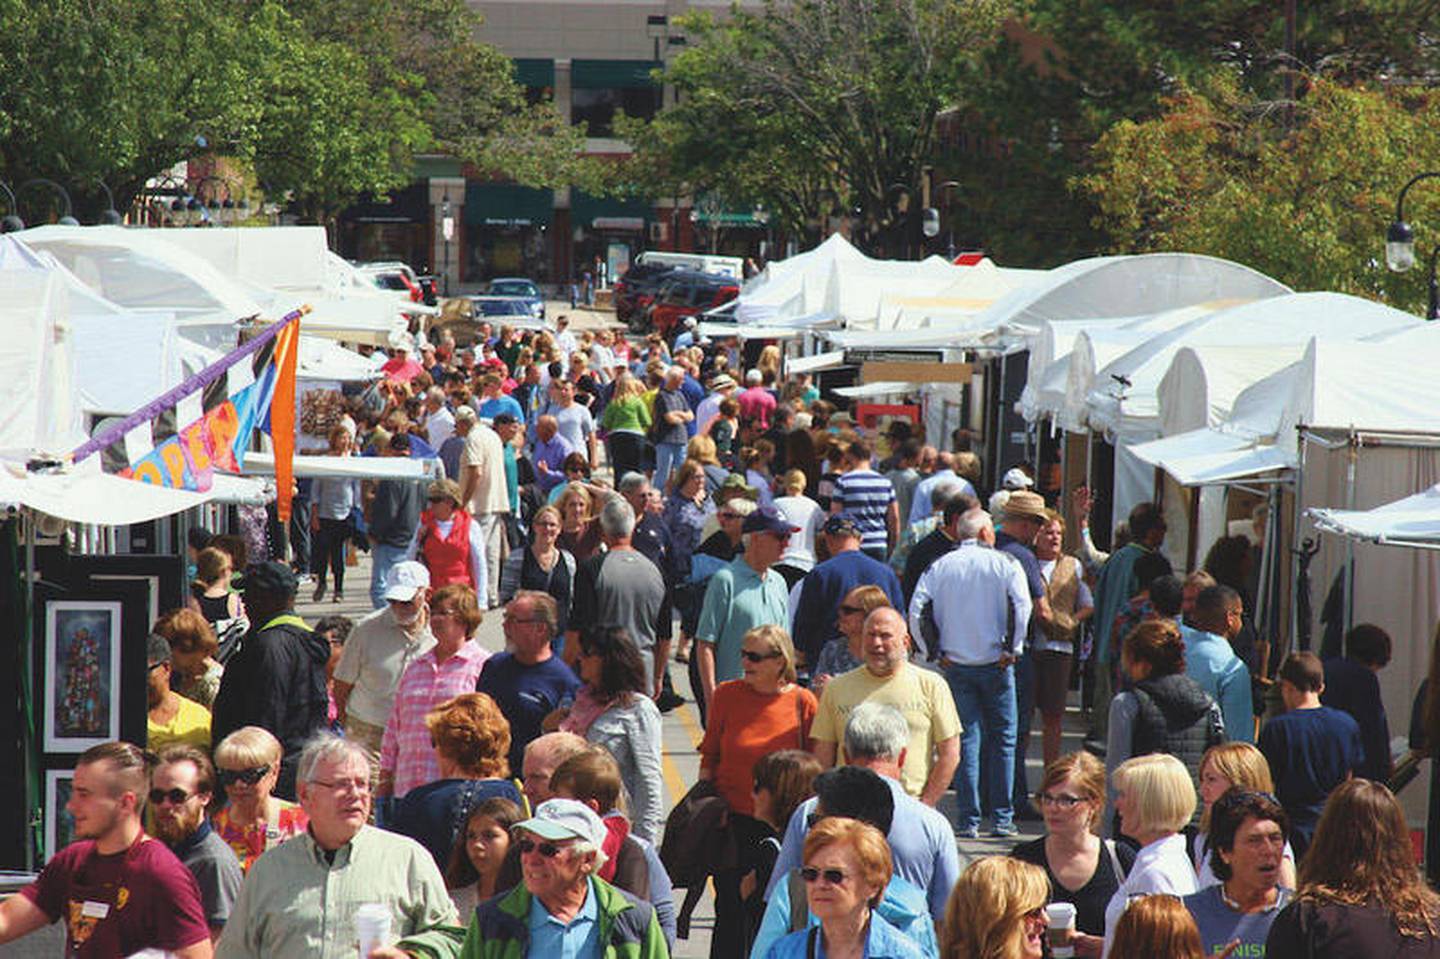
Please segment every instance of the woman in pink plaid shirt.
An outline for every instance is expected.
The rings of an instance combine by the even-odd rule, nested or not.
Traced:
[[[468,585],[455,584],[438,589],[430,599],[431,630],[437,645],[409,665],[401,676],[391,713],[382,738],[378,796],[403,797],[410,790],[440,778],[440,769],[426,723],[427,714],[444,702],[475,689],[482,668],[489,654],[471,639],[483,618],[474,592]]]

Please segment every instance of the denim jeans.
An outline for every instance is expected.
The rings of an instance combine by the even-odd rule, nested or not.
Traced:
[[[961,761],[955,780],[959,830],[977,829],[980,821],[980,752],[983,747],[989,768],[1009,772],[1014,764],[1016,732],[1016,697],[1014,668],[996,665],[974,666],[951,664],[943,668],[952,693],[963,729],[961,737]],[[995,827],[1010,826],[1014,820],[1011,801],[1012,776],[1003,774],[989,777],[987,803],[993,809]]]
[[[659,489],[664,490],[671,472],[684,461],[686,444],[681,443],[661,442],[655,444],[656,458],[656,466],[653,481],[654,486]]]
[[[370,596],[373,609],[380,609],[387,605],[383,595],[387,578],[392,567],[405,559],[406,548],[402,546],[394,546],[378,543],[372,545],[371,555],[372,561],[372,572],[370,590]]]
[[[1035,707],[1035,667],[1032,653],[1028,649],[1015,664],[1016,705],[1017,709],[1016,742],[1014,753],[1014,780],[1012,801],[1015,809],[1021,809],[1030,799],[1026,767],[1026,759],[1032,726],[1033,714]]]

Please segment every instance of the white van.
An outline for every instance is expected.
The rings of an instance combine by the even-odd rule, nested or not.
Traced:
[[[635,262],[639,264],[661,264],[688,270],[724,275],[739,279],[743,278],[743,261],[740,257],[723,256],[706,254],[663,251],[645,251],[638,255]]]

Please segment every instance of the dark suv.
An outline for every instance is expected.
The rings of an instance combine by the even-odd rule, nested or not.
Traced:
[[[640,316],[651,301],[658,287],[675,269],[674,265],[659,263],[639,263],[632,266],[613,284],[613,298],[617,320],[632,325]]]
[[[656,331],[668,337],[684,317],[697,315],[735,299],[740,291],[739,280],[733,277],[715,274],[676,270],[667,276],[645,311],[641,332]]]

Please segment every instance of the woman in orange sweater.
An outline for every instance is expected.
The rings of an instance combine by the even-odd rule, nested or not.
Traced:
[[[711,779],[732,810],[730,822],[742,858],[737,868],[716,876],[716,920],[710,955],[714,959],[729,959],[747,954],[752,936],[759,923],[763,903],[746,902],[740,891],[741,879],[755,867],[759,845],[774,830],[755,816],[753,768],[759,758],[783,749],[813,749],[810,728],[818,706],[813,694],[796,684],[795,649],[785,629],[766,624],[749,631],[742,640],[742,679],[720,683],[712,698],[705,737],[699,747],[701,760],[700,779]]]

